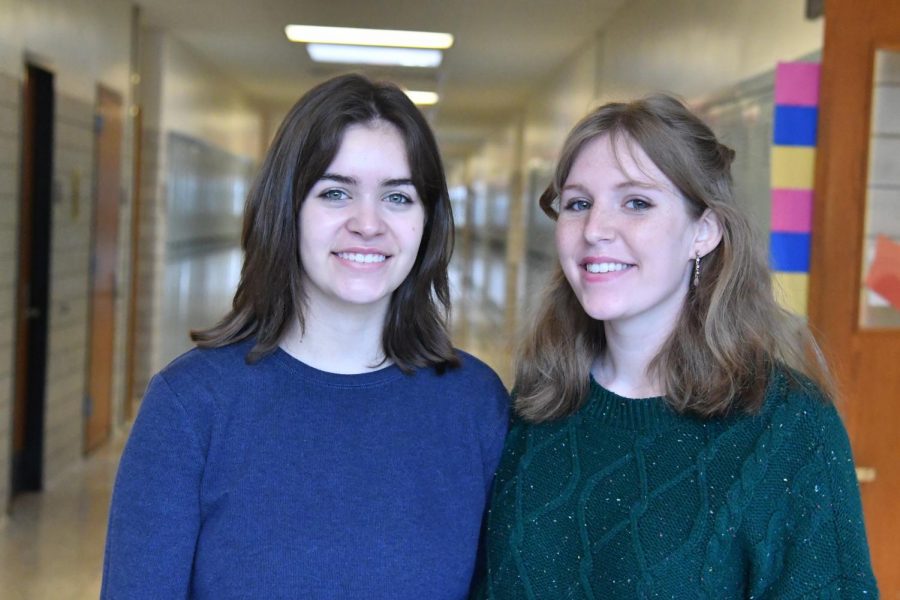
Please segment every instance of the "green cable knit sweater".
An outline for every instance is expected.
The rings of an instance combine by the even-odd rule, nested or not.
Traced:
[[[821,400],[821,393],[808,381],[797,382],[778,371],[769,384],[764,407],[758,415],[705,420],[674,414],[660,398],[632,400],[615,395],[592,380],[589,400],[577,413],[565,419],[536,425],[514,420],[495,481],[486,539],[486,573],[473,597],[502,599],[627,598],[729,599],[734,598],[877,598],[876,584],[871,569],[855,472],[848,439],[835,408]]]

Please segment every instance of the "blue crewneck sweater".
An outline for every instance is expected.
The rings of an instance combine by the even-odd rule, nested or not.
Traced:
[[[503,443],[507,421],[507,393],[496,375],[479,360],[461,352],[462,366],[439,375],[432,369],[420,369],[408,376],[394,366],[366,374],[338,375],[313,369],[279,350],[251,366],[244,362],[250,342],[211,350],[192,350],[172,363],[152,380],[122,457],[112,499],[104,569],[102,598],[269,598],[463,598],[468,594],[487,496]]]

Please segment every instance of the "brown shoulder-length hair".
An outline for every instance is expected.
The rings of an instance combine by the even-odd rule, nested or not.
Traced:
[[[586,144],[601,135],[625,141],[625,148],[636,144],[677,187],[695,219],[710,209],[718,218],[724,231],[719,245],[702,260],[702,273],[697,287],[692,285],[675,328],[647,369],[648,374],[663,382],[665,398],[675,411],[709,418],[737,411],[752,413],[760,409],[773,367],[784,364],[816,381],[830,398],[834,388],[821,352],[804,324],[777,304],[763,244],[735,200],[730,168],[735,153],[719,142],[713,132],[679,100],[659,93],[634,102],[605,104],[589,114],[576,125],[565,141],[552,183],[540,198],[540,207],[555,220],[558,199],[575,159]],[[556,270],[539,307],[537,316],[520,345],[516,371],[516,409],[523,418],[536,422],[564,417],[578,410],[588,396],[590,367],[604,347],[603,323],[587,316],[560,268]]]
[[[459,364],[445,326],[450,307],[448,268],[454,237],[453,220],[443,166],[434,136],[423,115],[397,86],[353,74],[336,77],[315,87],[302,96],[285,117],[269,149],[246,201],[242,238],[244,260],[239,284],[229,313],[213,328],[191,332],[192,339],[200,347],[219,347],[252,337],[256,340],[246,359],[252,363],[275,350],[290,320],[298,318],[301,333],[304,329],[304,273],[299,256],[298,221],[302,202],[335,157],[347,126],[382,120],[395,126],[404,139],[413,183],[427,213],[424,231],[413,269],[392,295],[382,334],[383,355],[408,373],[416,367],[435,366],[441,369]]]

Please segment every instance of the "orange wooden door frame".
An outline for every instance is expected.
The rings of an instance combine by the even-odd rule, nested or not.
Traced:
[[[85,422],[84,450],[88,452],[99,446],[108,438],[111,428],[112,391],[115,329],[116,276],[118,264],[118,219],[121,196],[121,164],[123,112],[121,95],[98,85],[95,133],[96,146],[95,159],[95,204],[93,224],[91,256],[91,292],[87,400],[89,409]]]
[[[900,598],[900,513],[896,509],[900,491],[900,450],[896,434],[900,424],[900,330],[872,330],[859,327],[860,278],[864,238],[875,53],[877,49],[900,48],[900,4],[895,0],[827,0],[825,12],[825,34],[822,63],[815,202],[810,277],[809,319],[834,367],[842,395],[842,408],[858,466],[874,469],[875,480],[860,484],[873,563],[884,598]]]

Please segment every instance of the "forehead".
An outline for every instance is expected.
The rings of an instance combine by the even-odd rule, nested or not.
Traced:
[[[567,180],[596,177],[608,178],[612,177],[624,180],[657,185],[675,191],[675,186],[650,158],[639,144],[631,137],[623,134],[617,135],[603,134],[586,141],[575,156]]]
[[[405,176],[409,176],[409,165],[405,140],[400,130],[391,123],[380,119],[367,123],[354,123],[344,129],[338,149],[328,169],[379,170],[404,171]]]

